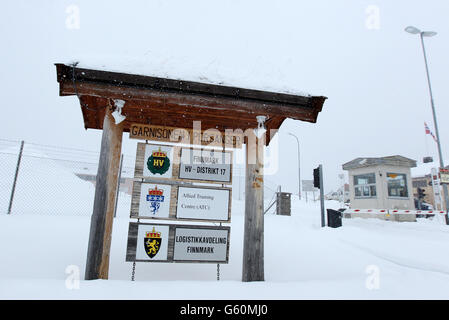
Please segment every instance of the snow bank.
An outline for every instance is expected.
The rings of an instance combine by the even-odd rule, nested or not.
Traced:
[[[294,196],[292,206],[292,216],[278,216],[270,214],[265,216],[265,282],[241,283],[241,275],[243,240],[243,201],[233,200],[229,264],[220,265],[221,281],[216,282],[216,264],[192,264],[136,263],[136,282],[130,282],[132,263],[125,262],[126,246],[129,218],[116,218],[114,224],[110,262],[110,281],[81,281],[79,289],[66,289],[65,281],[69,276],[65,272],[68,265],[79,266],[81,279],[84,274],[90,221],[88,217],[5,215],[0,216],[0,249],[4,257],[0,266],[0,299],[7,299],[243,299],[449,299],[449,257],[440,253],[445,252],[449,237],[446,226],[439,221],[421,220],[415,223],[402,223],[363,219],[344,219],[342,229],[320,228],[319,202],[298,201]],[[374,289],[368,285],[373,266],[379,275],[379,287]],[[327,207],[339,208],[338,202],[326,202]]]

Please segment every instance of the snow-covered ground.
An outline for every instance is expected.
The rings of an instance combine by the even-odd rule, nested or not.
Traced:
[[[229,264],[220,265],[221,281],[216,280],[217,266],[213,264],[188,264],[136,263],[136,281],[130,282],[132,263],[125,262],[129,211],[123,206],[114,222],[109,280],[81,281],[77,289],[77,267],[83,280],[89,230],[90,218],[84,216],[0,215],[0,250],[2,257],[0,268],[0,299],[449,299],[449,257],[446,253],[449,240],[449,228],[440,219],[419,221],[415,223],[403,223],[358,219],[344,219],[342,229],[320,228],[319,202],[306,202],[293,198],[291,217],[267,214],[265,221],[265,282],[241,283],[243,236],[243,201],[233,200],[230,255]],[[329,208],[339,208],[339,203],[329,200],[325,205]]]

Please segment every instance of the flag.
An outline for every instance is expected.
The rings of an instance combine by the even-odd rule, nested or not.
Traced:
[[[426,123],[427,122],[424,122],[425,128],[425,132],[426,134],[430,134],[433,138],[436,143],[437,141],[437,140],[433,133],[431,131]]]

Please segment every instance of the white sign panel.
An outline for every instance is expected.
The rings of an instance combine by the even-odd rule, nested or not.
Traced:
[[[440,172],[439,170],[440,176],[440,183],[443,184],[449,184],[449,170],[447,169],[440,168]]]
[[[308,192],[312,192],[318,190],[318,189],[314,187],[314,183],[313,180],[302,180],[302,191]]]
[[[432,168],[431,171],[431,176],[434,196],[435,208],[433,209],[437,209],[438,205],[441,209],[441,202],[442,204],[440,189],[440,182],[438,178],[438,171],[436,168]]]
[[[141,224],[138,228],[137,242],[136,251],[136,260],[160,261],[164,261],[168,259],[168,250],[169,230],[169,226],[153,225],[145,224]]]
[[[178,261],[227,261],[228,235],[228,230],[218,229],[206,229],[184,228],[177,227],[175,232],[174,253],[173,261]]]
[[[139,216],[145,217],[160,218],[168,218],[169,214],[171,195],[171,185],[157,184],[146,183],[142,183],[141,188],[139,206]]]
[[[225,221],[229,220],[229,212],[230,190],[224,189],[195,188],[189,187],[182,187],[180,186],[178,190],[178,198],[176,218],[187,219],[214,220]]]
[[[143,176],[145,177],[172,178],[173,156],[174,148],[169,146],[157,145],[146,144],[145,149]]]
[[[181,150],[181,158],[179,174],[179,178],[183,179],[202,180],[225,182],[231,182],[231,152],[223,152],[211,150],[183,148]]]

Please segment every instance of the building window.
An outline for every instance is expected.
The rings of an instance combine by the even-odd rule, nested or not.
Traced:
[[[408,197],[408,193],[406,179],[406,174],[388,173],[387,174],[388,196],[393,197]]]
[[[354,183],[355,197],[358,198],[376,197],[376,187],[375,174],[371,173],[369,174],[358,175],[354,176]]]

